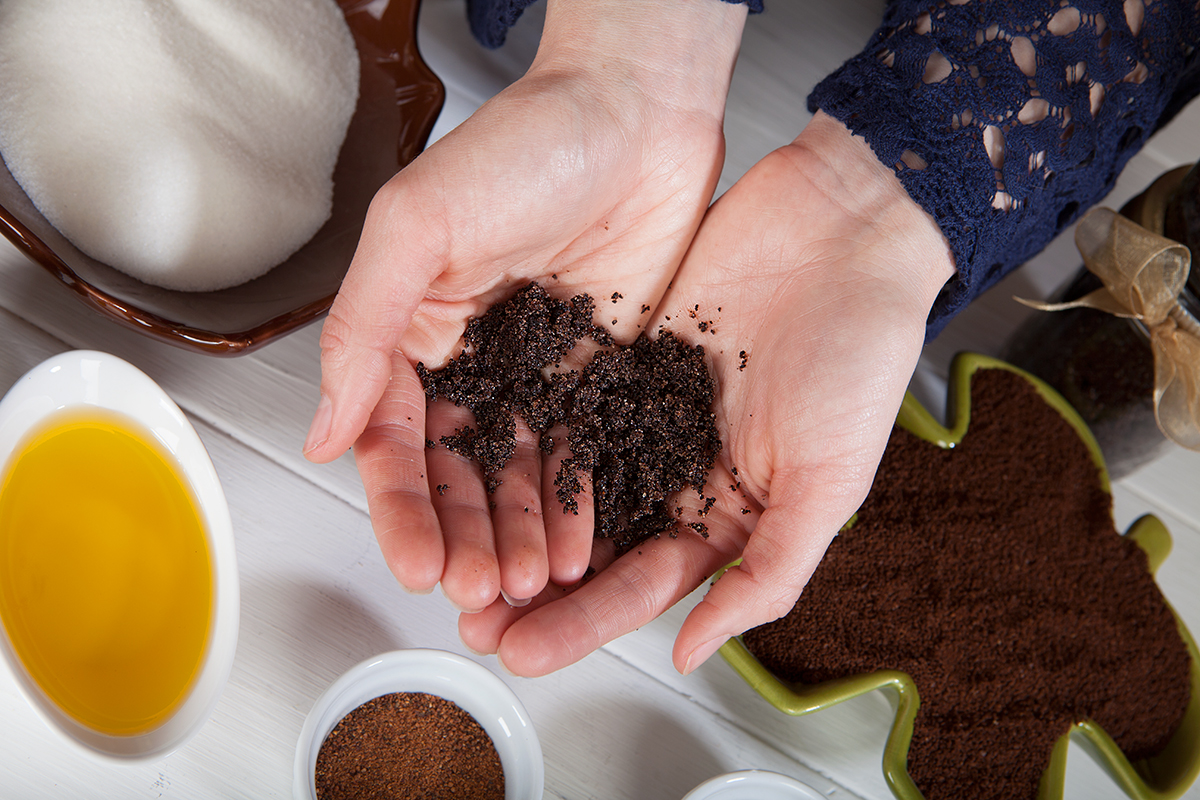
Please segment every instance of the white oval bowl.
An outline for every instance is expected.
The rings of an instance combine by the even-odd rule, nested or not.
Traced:
[[[27,699],[64,738],[91,754],[124,761],[142,761],[160,757],[184,745],[208,720],[228,680],[236,649],[239,621],[239,583],[231,520],[224,492],[207,452],[184,413],[154,381],[130,363],[104,352],[69,351],[49,358],[18,379],[0,401],[0,476],[7,472],[9,459],[26,434],[49,415],[73,408],[98,407],[130,418],[173,456],[198,505],[210,551],[214,578],[212,622],[202,666],[184,702],[166,721],[148,732],[126,736],[104,734],[82,724],[62,711],[29,676],[5,635],[0,637],[5,660]]]
[[[743,770],[714,777],[698,786],[686,795],[682,800],[828,800],[825,796],[812,787],[782,774],[761,770]]]
[[[520,700],[502,680],[485,667],[451,652],[428,649],[412,649],[388,652],[361,662],[337,679],[317,700],[305,720],[298,742],[294,766],[293,793],[295,800],[316,800],[315,769],[318,752],[325,739],[342,718],[367,701],[393,692],[420,692],[439,696],[454,703],[472,716],[490,737],[500,758],[505,780],[505,800],[542,800],[544,784],[544,762],[536,732]]]

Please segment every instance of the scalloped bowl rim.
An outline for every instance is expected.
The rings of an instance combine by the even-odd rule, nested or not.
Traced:
[[[378,186],[423,149],[445,102],[446,88],[419,52],[416,25],[421,0],[388,0],[381,13],[356,0],[336,0],[354,34],[363,68],[364,82],[335,176],[333,217],[293,255],[262,276],[242,284],[213,292],[177,292],[146,284],[85,255],[46,222],[0,161],[0,175],[14,192],[7,206],[0,201],[0,233],[20,252],[43,269],[85,306],[106,318],[149,337],[188,350],[216,356],[244,355],[321,318],[333,303],[354,246],[344,244],[351,219],[356,242],[368,200],[364,186]],[[379,164],[367,164],[364,152],[375,153],[376,138],[383,135],[400,158],[385,178]],[[407,83],[385,91],[376,85],[382,76],[399,73]],[[379,110],[385,106],[400,109],[401,116],[395,128]],[[290,265],[298,268],[285,278],[275,274]],[[358,148],[345,149],[352,140]]]
[[[1188,790],[1200,772],[1200,654],[1195,641],[1174,609],[1168,604],[1191,658],[1191,695],[1184,719],[1162,754],[1133,766],[1105,731],[1089,719],[1078,723],[1057,741],[1039,787],[1038,800],[1062,800],[1068,745],[1073,736],[1133,800],[1174,800]],[[919,702],[916,685],[908,674],[895,670],[884,670],[808,685],[782,682],[758,662],[737,636],[722,645],[719,653],[742,678],[771,705],[792,716],[806,715],[877,689],[892,689],[897,713],[882,754],[885,780],[897,800],[922,800],[923,796],[907,772],[907,755]],[[1082,418],[1053,388],[1031,374],[1001,360],[975,353],[960,353],[953,359],[948,390],[948,418],[955,420],[952,428],[943,427],[910,393],[905,396],[896,424],[943,449],[960,442],[968,427],[970,412],[970,376],[980,369],[1004,369],[1021,375],[1076,429],[1101,472],[1102,485],[1107,493],[1112,490],[1099,446]],[[1171,551],[1171,536],[1161,521],[1149,514],[1135,521],[1126,532],[1147,554],[1152,574]],[[1144,773],[1170,777],[1167,786],[1152,786]]]

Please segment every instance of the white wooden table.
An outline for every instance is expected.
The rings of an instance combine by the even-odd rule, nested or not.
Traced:
[[[48,355],[71,348],[100,348],[131,361],[156,379],[188,413],[211,454],[231,504],[241,575],[241,634],[232,676],[214,715],[192,742],[159,762],[132,766],[101,763],[65,748],[18,693],[10,675],[0,670],[0,798],[286,798],[291,796],[291,763],[302,720],[316,697],[345,669],[371,655],[396,648],[435,647],[469,655],[456,636],[456,614],[441,595],[410,596],[401,591],[382,562],[370,528],[362,488],[350,456],[325,467],[307,463],[299,452],[318,393],[318,326],[310,326],[247,356],[227,361],[185,352],[124,330],[86,308],[5,242],[0,251],[0,390]],[[694,596],[653,623],[552,676],[530,680],[504,676],[531,713],[545,752],[547,799],[676,800],[707,778],[731,770],[758,768],[787,772],[835,798],[889,799],[879,763],[892,715],[886,697],[879,692],[805,718],[787,718],[764,703],[718,656],[684,679],[670,665],[670,643]],[[861,47],[881,16],[882,0],[774,1],[765,15],[750,20],[729,103],[727,164],[719,190],[724,190],[763,154],[794,137],[808,118],[803,99],[814,83]],[[1118,528],[1147,511],[1160,515],[1173,533],[1176,548],[1159,575],[1160,586],[1193,632],[1200,630],[1200,456],[1177,449],[1114,487]],[[448,102],[433,136],[440,136],[523,71],[536,46],[542,8],[531,9],[499,52],[482,51],[467,34],[462,0],[428,0],[422,14],[420,36],[427,59],[447,84]],[[949,357],[963,348],[993,354],[1026,312],[1010,296],[1046,296],[1079,263],[1068,235],[961,315],[928,349],[913,387],[930,404],[942,396]],[[1200,158],[1200,102],[1195,104],[1132,162],[1109,204],[1116,207],[1166,169]],[[1081,749],[1072,746],[1066,789],[1067,798],[1123,798],[1122,794]],[[499,672],[494,657],[479,661]]]

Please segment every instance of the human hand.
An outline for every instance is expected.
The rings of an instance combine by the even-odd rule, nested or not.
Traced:
[[[831,118],[819,113],[796,141],[763,159],[720,199],[709,212],[653,322],[705,347],[719,387],[714,409],[725,446],[704,491],[718,500],[703,518],[709,534],[705,540],[682,525],[678,539],[651,540],[608,565],[574,590],[551,587],[525,609],[498,603],[479,614],[460,616],[460,635],[472,650],[497,653],[507,668],[519,675],[539,675],[567,666],[607,642],[652,620],[721,568],[741,556],[686,618],[674,646],[673,663],[683,674],[692,671],[730,637],[789,612],[832,538],[865,499],[922,345],[926,316],[939,289],[954,273],[949,248],[933,220],[920,209],[864,143]],[[699,511],[701,501],[692,493],[680,499],[687,519]]]
[[[619,341],[631,341],[649,318],[639,310],[657,305],[711,198],[723,161],[722,112],[746,10],[744,6],[684,0],[551,0],[537,57],[527,74],[426,151],[381,190],[372,203],[355,257],[321,333],[322,393],[304,451],[313,462],[329,462],[353,445],[382,555],[401,584],[412,591],[430,591],[440,580],[449,601],[466,610],[482,609],[503,593],[518,600],[538,594],[549,578],[572,583],[586,566],[591,534],[555,519],[543,526],[537,443],[526,429],[496,494],[488,497],[476,467],[443,448],[426,451],[425,441],[468,422],[461,410],[435,403],[429,415],[414,364],[437,367],[455,354],[467,320],[530,280],[539,279],[557,296],[589,292],[621,321],[610,330]]]

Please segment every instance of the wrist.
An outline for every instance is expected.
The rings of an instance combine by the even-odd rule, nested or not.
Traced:
[[[875,277],[891,281],[928,311],[943,285],[956,274],[951,246],[933,218],[911,198],[891,168],[881,163],[864,139],[853,135],[842,123],[819,111],[800,135],[785,149],[804,178],[825,200],[841,231],[831,231],[830,235],[852,236],[877,243],[878,258],[865,260],[864,265],[875,273]]]
[[[701,112],[721,120],[747,13],[746,5],[708,0],[549,0],[541,42],[529,74],[566,74],[593,80],[599,89],[610,93],[616,103],[631,90],[644,100],[686,112]]]

